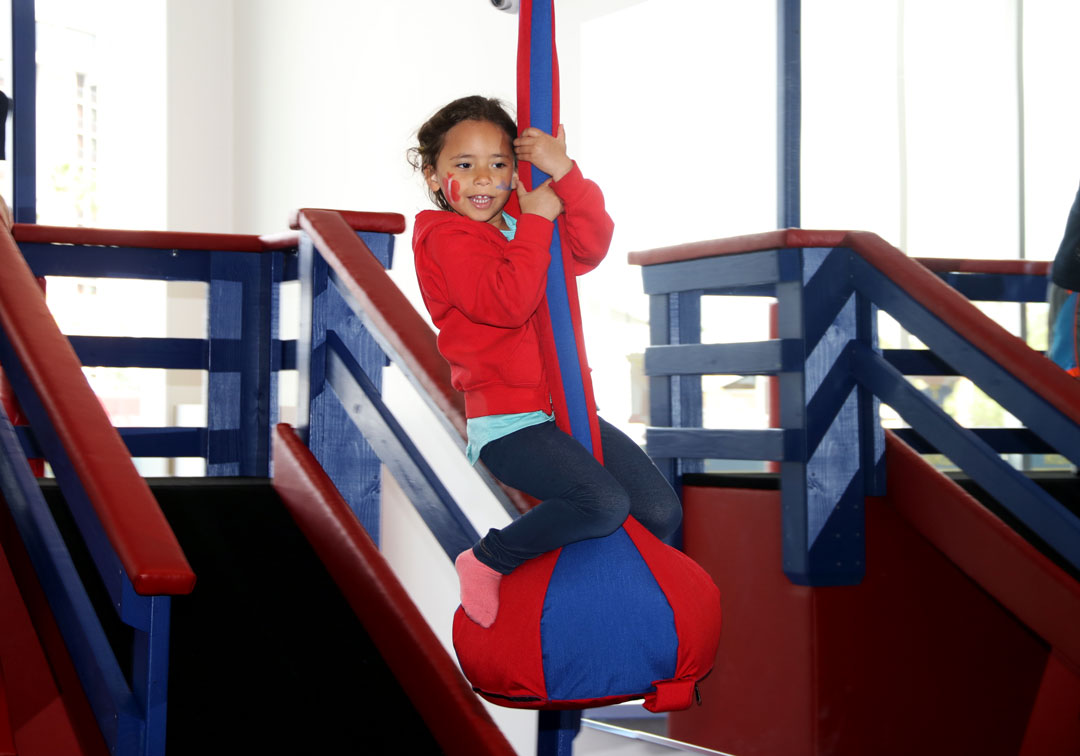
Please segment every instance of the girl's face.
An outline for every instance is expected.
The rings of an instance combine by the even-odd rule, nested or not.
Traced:
[[[501,128],[488,121],[468,120],[459,123],[447,132],[442,150],[433,165],[425,169],[425,177],[432,191],[441,190],[446,201],[454,211],[473,220],[490,223],[502,230],[507,230],[502,211],[517,183],[513,151],[510,138]]]

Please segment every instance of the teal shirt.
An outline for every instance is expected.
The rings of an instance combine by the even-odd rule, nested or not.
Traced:
[[[531,411],[533,412],[493,415],[467,419],[467,442],[466,455],[471,464],[475,464],[483,448],[486,444],[522,429],[554,420],[554,416],[542,411]],[[516,231],[516,219],[504,212],[503,217],[509,229],[502,232],[508,240],[512,240]]]

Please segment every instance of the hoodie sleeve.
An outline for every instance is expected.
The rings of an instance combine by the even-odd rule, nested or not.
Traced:
[[[614,223],[606,211],[603,195],[598,185],[584,178],[576,162],[570,172],[558,181],[552,183],[552,187],[564,204],[565,233],[570,244],[570,250],[575,263],[575,275],[581,275],[595,268],[606,256],[612,238]]]
[[[425,243],[427,253],[443,284],[442,298],[474,322],[499,327],[513,328],[523,325],[537,309],[544,295],[553,224],[542,217],[527,215],[519,219],[515,239],[507,243],[494,238],[484,229],[470,228],[467,224],[451,223],[432,229]]]

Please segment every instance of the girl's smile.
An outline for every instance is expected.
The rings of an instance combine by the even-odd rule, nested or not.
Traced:
[[[447,132],[443,146],[433,168],[427,169],[426,178],[433,191],[441,191],[445,199],[454,211],[473,220],[490,223],[502,230],[507,230],[502,211],[517,183],[512,144],[506,132],[489,121],[467,120],[459,123]]]

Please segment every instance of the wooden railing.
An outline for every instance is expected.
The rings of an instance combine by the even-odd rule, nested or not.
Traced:
[[[939,276],[870,233],[792,229],[631,254],[631,261],[642,265],[646,293],[651,296],[653,345],[646,353],[654,426],[646,434],[650,454],[671,460],[669,472],[700,459],[756,459],[780,462],[785,527],[784,570],[794,582],[816,585],[858,583],[865,568],[863,498],[883,491],[883,438],[876,407],[883,401],[897,411],[927,443],[950,458],[1075,568],[1080,567],[1080,519],[1003,460],[982,433],[961,427],[907,380],[904,374],[946,370],[967,376],[1026,426],[1039,445],[1080,464],[1080,386],[1067,374],[989,318]],[[679,378],[711,374],[776,375],[780,386],[780,427],[750,431],[700,428],[700,389],[677,384]],[[778,304],[779,338],[754,343],[700,344],[700,297],[727,294],[774,296]],[[896,356],[911,363],[901,371],[876,342],[876,310],[883,309],[930,348],[930,353]],[[944,263],[951,273],[980,276],[985,270]],[[1023,275],[1039,275],[1044,269],[1029,264]],[[966,285],[986,282],[977,278],[961,281]]]

